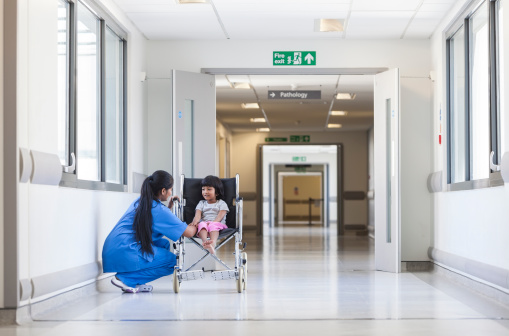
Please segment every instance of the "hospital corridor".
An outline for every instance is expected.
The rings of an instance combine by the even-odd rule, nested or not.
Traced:
[[[221,335],[495,336],[509,334],[509,0],[0,0],[0,336]]]
[[[507,335],[509,324],[509,311],[506,306],[475,292],[466,285],[459,285],[445,275],[427,271],[409,271],[397,274],[374,271],[373,243],[367,236],[347,235],[338,238],[331,229],[313,228],[275,229],[273,234],[261,240],[250,234],[246,237],[248,256],[248,279],[246,291],[238,294],[233,280],[213,281],[208,273],[203,280],[184,282],[178,295],[173,293],[170,276],[155,281],[153,293],[122,294],[108,282],[101,282],[96,291],[88,293],[85,297],[33,315],[34,323],[17,327],[0,327],[0,335],[152,335],[169,332],[196,335],[205,332],[210,335],[274,335],[279,334],[306,335],[313,333],[324,335]],[[225,250],[220,256],[227,261],[229,252]]]

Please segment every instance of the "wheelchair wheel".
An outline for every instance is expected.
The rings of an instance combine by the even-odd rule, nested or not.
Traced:
[[[242,293],[242,292],[244,288],[244,271],[243,267],[240,267],[239,270],[239,275],[237,281],[237,289],[238,293]]]
[[[248,267],[247,260],[247,253],[242,251],[241,256],[243,264],[244,272],[244,282],[243,289],[246,290],[247,286]]]
[[[175,270],[173,274],[173,287],[174,293],[179,293],[180,289],[180,283],[178,277],[177,271]]]

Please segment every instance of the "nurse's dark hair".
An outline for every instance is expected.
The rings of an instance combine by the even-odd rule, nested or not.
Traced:
[[[141,192],[133,223],[133,228],[136,240],[141,246],[142,253],[147,254],[153,254],[152,241],[152,229],[153,221],[151,209],[152,209],[153,200],[158,200],[157,197],[163,188],[168,190],[172,188],[174,181],[172,176],[167,172],[162,170],[158,170],[144,180],[141,188]]]
[[[222,181],[216,176],[209,175],[204,178],[201,182],[201,186],[204,187],[204,186],[213,187],[215,188],[216,198],[217,199],[223,199],[224,197],[224,189]]]

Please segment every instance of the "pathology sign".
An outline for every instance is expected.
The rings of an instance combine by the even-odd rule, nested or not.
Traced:
[[[303,90],[297,91],[291,90],[287,91],[279,90],[269,90],[268,93],[268,99],[321,99],[321,91],[319,90],[309,90],[301,91]]]
[[[273,66],[316,66],[316,51],[273,51]]]

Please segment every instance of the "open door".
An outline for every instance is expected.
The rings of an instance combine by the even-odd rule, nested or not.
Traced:
[[[175,181],[174,186],[180,189],[180,176],[182,172],[187,177],[203,177],[216,174],[215,170],[216,150],[216,100],[215,77],[211,75],[173,70],[173,164],[173,174]]]
[[[400,242],[400,203],[399,144],[400,124],[399,120],[400,96],[399,69],[392,69],[385,72],[375,75],[374,92],[374,115],[375,191],[375,266],[377,270],[392,272],[400,272],[401,265]]]

